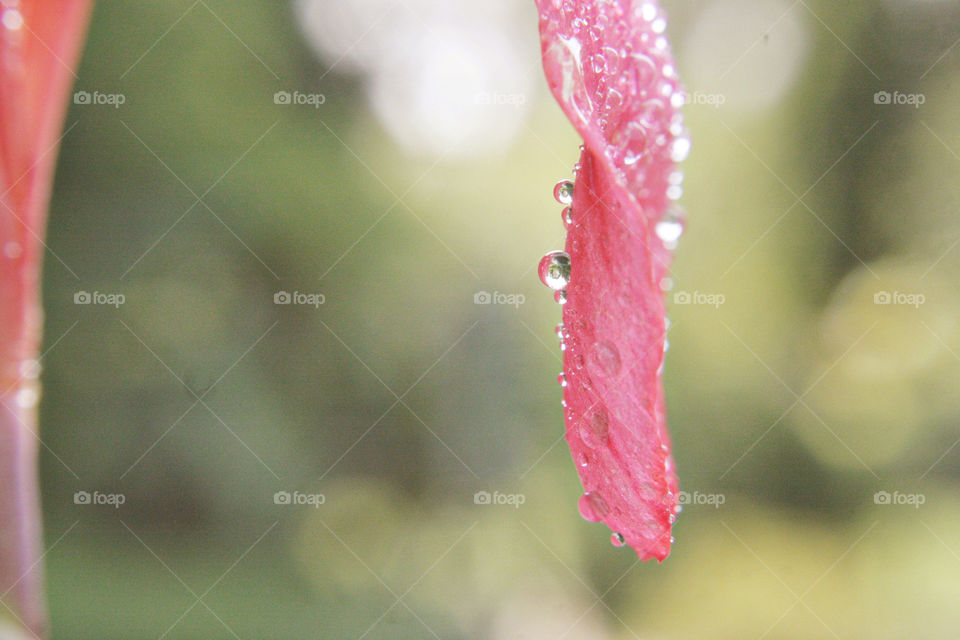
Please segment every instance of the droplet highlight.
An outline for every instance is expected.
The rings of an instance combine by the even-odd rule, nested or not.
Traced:
[[[574,187],[574,183],[568,180],[562,180],[554,186],[554,197],[560,204],[569,205],[573,202]]]
[[[554,290],[559,291],[563,290],[569,283],[571,274],[571,262],[569,254],[563,251],[558,250],[549,252],[541,259],[538,270],[540,279],[545,285]]]
[[[672,250],[676,248],[678,242],[684,231],[684,224],[682,216],[676,209],[670,208],[665,213],[663,217],[655,226],[655,232],[666,248]]]

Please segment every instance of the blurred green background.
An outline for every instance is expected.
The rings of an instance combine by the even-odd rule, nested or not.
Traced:
[[[353,2],[97,2],[75,90],[124,95],[123,105],[73,104],[67,118],[45,256],[42,457],[49,596],[56,639],[366,638],[599,639],[657,638],[954,638],[960,621],[959,383],[960,127],[956,119],[960,8],[955,2],[665,1],[677,66],[691,97],[685,112],[694,143],[681,200],[690,218],[665,295],[688,293],[693,304],[672,304],[666,386],[677,465],[689,502],[675,527],[676,547],[663,565],[643,564],[576,513],[580,486],[564,442],[554,327],[561,312],[534,272],[539,256],[564,242],[552,184],[570,174],[579,141],[545,89],[532,0],[482,4],[373,0]],[[73,304],[78,291],[123,294],[121,306]],[[477,490],[524,496],[522,505],[474,504]],[[80,491],[123,496],[123,506],[75,504]],[[278,291],[302,294],[291,304],[274,304]],[[479,292],[502,293],[489,304],[474,304]]]

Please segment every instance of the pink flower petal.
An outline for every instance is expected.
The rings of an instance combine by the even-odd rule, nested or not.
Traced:
[[[585,142],[575,183],[566,250],[572,263],[563,315],[566,436],[586,493],[580,500],[580,513],[588,520],[605,522],[613,531],[613,544],[630,544],[642,559],[663,559],[670,553],[672,524],[676,517],[678,488],[665,420],[661,373],[665,335],[665,309],[660,283],[668,268],[674,236],[682,229],[680,215],[670,208],[668,187],[678,184],[675,163],[683,159],[689,146],[678,109],[684,100],[663,33],[666,24],[655,2],[622,0],[539,0],[544,67],[551,90]]]
[[[42,591],[42,555],[37,463],[36,392],[35,365],[42,321],[39,299],[39,283],[45,220],[63,117],[90,5],[90,0],[9,0],[0,3],[0,586],[6,613],[29,630],[32,637],[45,637],[46,617]]]

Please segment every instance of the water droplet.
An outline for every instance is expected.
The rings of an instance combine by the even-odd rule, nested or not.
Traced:
[[[671,150],[671,159],[675,162],[683,162],[688,157],[691,147],[690,139],[682,136],[675,139]]]
[[[682,197],[683,193],[682,187],[675,185],[671,185],[667,187],[666,192],[667,198],[671,200],[678,200]]]
[[[578,508],[581,515],[585,520],[592,522],[598,522],[609,513],[609,509],[605,501],[599,493],[595,492],[585,492],[578,501]]]
[[[544,53],[544,63],[547,68],[555,71],[561,80],[560,90],[563,102],[572,105],[582,123],[587,123],[593,110],[592,103],[583,78],[583,62],[581,56],[583,45],[576,37],[566,38],[560,35],[547,49]]]
[[[664,101],[658,97],[654,97],[647,100],[639,106],[636,117],[641,123],[652,128],[656,128],[662,120],[666,109]]]
[[[574,188],[574,183],[568,180],[561,180],[555,185],[554,192],[554,196],[557,201],[562,204],[567,205],[571,204],[573,200]]]
[[[605,57],[601,54],[597,54],[592,57],[593,69],[595,73],[602,75],[607,73],[607,61]]]
[[[604,106],[606,110],[610,111],[617,110],[623,103],[623,95],[616,89],[610,89],[605,99]]]
[[[580,422],[579,434],[584,443],[591,448],[595,449],[605,445],[609,437],[609,418],[605,409],[600,406],[589,411]]]
[[[10,259],[15,259],[19,258],[22,254],[22,248],[20,244],[14,241],[10,241],[5,244],[3,248],[3,252],[6,257]]]
[[[19,30],[24,25],[24,18],[20,11],[14,8],[8,8],[3,11],[0,17],[0,21],[6,29],[13,31]]]
[[[559,339],[563,340],[564,336],[564,325],[562,322],[557,324],[555,330],[556,334]]]
[[[668,276],[661,279],[660,283],[660,287],[662,291],[667,292],[671,291],[674,286],[674,280]]]
[[[620,547],[624,546],[625,542],[625,537],[620,532],[616,532],[611,535],[611,543],[616,547]]]
[[[567,300],[567,296],[566,289],[562,289],[554,293],[554,299],[558,304],[562,305],[566,304]]]
[[[646,150],[648,143],[648,134],[646,129],[638,123],[630,123],[625,134],[626,140],[626,148],[623,160],[624,164],[631,165],[636,164],[643,156]]]
[[[668,249],[675,249],[678,241],[684,232],[684,225],[682,212],[673,208],[669,208],[664,214],[663,218],[656,224],[655,229],[656,234]]]
[[[607,341],[601,340],[594,345],[593,355],[595,361],[606,374],[612,376],[618,373],[621,367],[621,360],[619,352],[615,345]]]
[[[655,5],[648,2],[641,5],[640,12],[642,19],[648,22],[652,22],[657,16],[657,9]]]
[[[567,387],[567,381],[566,381],[564,373],[562,373],[562,372],[558,374],[558,378],[557,378],[559,385],[563,388]]]
[[[569,284],[571,273],[571,264],[570,257],[566,252],[557,250],[549,252],[541,259],[538,269],[540,279],[547,286],[557,291],[561,291]]]
[[[565,228],[569,229],[573,222],[573,211],[572,207],[568,206],[562,210],[561,215],[562,221]]]
[[[34,380],[39,377],[41,370],[41,365],[36,359],[29,359],[22,362],[19,368],[20,376],[27,380]]]
[[[39,399],[39,393],[33,386],[28,386],[20,389],[15,396],[15,401],[18,406],[23,409],[29,409],[35,407]]]
[[[651,25],[652,32],[659,34],[664,32],[666,28],[666,20],[661,17],[654,20]]]

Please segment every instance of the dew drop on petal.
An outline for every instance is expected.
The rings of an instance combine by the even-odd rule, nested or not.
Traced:
[[[676,163],[683,162],[688,157],[691,147],[691,143],[689,138],[682,136],[677,138],[673,141],[673,145],[671,149],[671,159]]]
[[[555,292],[554,295],[554,299],[557,303],[562,305],[567,302],[567,296],[566,289],[562,289]]]
[[[657,17],[657,9],[655,5],[649,2],[645,2],[640,9],[641,15],[644,21],[651,22]]]
[[[562,210],[561,215],[562,221],[565,228],[569,229],[573,222],[573,211],[572,207],[568,206]]]
[[[571,204],[573,200],[574,187],[574,183],[568,180],[561,180],[555,185],[554,192],[554,197],[560,204],[567,205]]]
[[[565,374],[561,372],[558,376],[557,380],[562,389],[563,388],[567,387],[567,383],[565,378]]]
[[[620,547],[624,546],[625,542],[625,537],[620,532],[616,532],[611,534],[611,541],[612,545],[616,547]]]
[[[35,388],[31,387],[24,387],[17,392],[15,396],[15,401],[18,406],[23,409],[30,409],[36,406],[39,399],[39,394]]]
[[[606,411],[603,407],[596,407],[587,413],[580,422],[580,436],[586,445],[594,449],[604,446],[607,442],[609,437],[609,417]]]
[[[621,360],[619,352],[616,346],[609,342],[602,340],[595,343],[593,351],[594,359],[603,371],[607,374],[612,376],[618,373],[621,367]]]
[[[547,253],[540,261],[538,270],[541,281],[548,287],[557,291],[563,290],[569,283],[571,274],[571,263],[569,254],[563,251],[558,250]]]
[[[656,234],[668,249],[675,249],[678,241],[684,232],[684,225],[681,212],[671,208],[666,211],[662,219],[656,224],[655,229]]]
[[[23,26],[24,22],[23,16],[20,11],[14,8],[8,8],[3,10],[0,20],[5,28],[11,31],[17,31]]]
[[[33,359],[27,359],[20,364],[19,371],[21,378],[28,380],[34,380],[39,377],[41,370],[41,366],[37,360]]]
[[[590,522],[598,522],[609,513],[609,509],[605,501],[599,493],[595,492],[587,492],[582,495],[578,502],[578,508],[581,515],[584,519]]]

